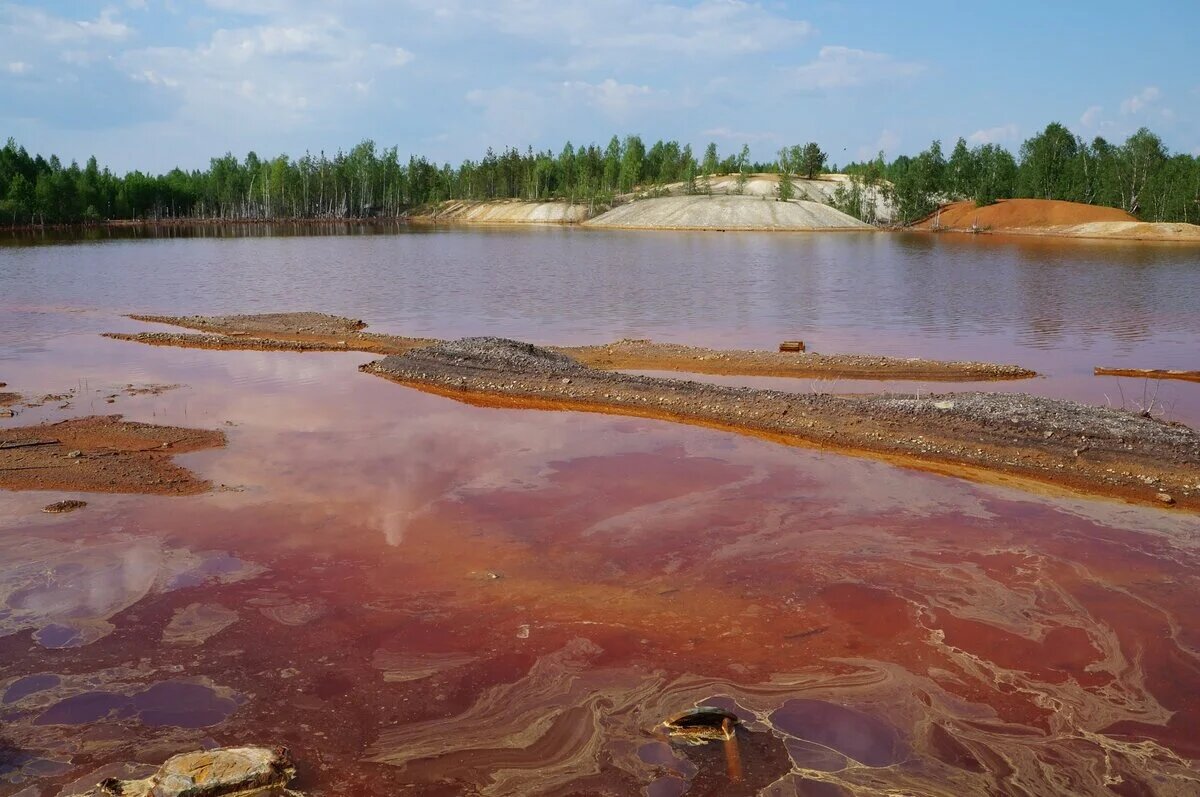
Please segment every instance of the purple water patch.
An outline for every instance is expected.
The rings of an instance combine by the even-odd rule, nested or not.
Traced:
[[[798,739],[809,741],[831,749],[865,765],[875,767],[889,766],[903,760],[905,752],[896,729],[887,722],[859,711],[821,700],[794,699],[786,702],[770,716],[772,725],[777,729]]]
[[[791,758],[797,766],[805,769],[826,772],[831,772],[843,770],[849,765],[848,759],[841,754],[821,745],[799,739],[789,738],[785,743]]]
[[[197,684],[169,681],[157,684],[132,698],[132,704],[142,722],[152,726],[172,726],[186,728],[200,728],[218,724],[226,720],[239,706],[235,700],[218,696],[211,688]]]
[[[129,696],[108,692],[90,692],[67,698],[51,706],[33,721],[37,725],[80,725],[112,717],[116,719],[136,719],[149,726],[169,726],[194,729],[216,725],[224,721],[238,709],[238,702],[231,698],[221,697],[212,688],[199,684],[171,681],[156,684],[139,693]]]
[[[60,679],[57,675],[50,673],[42,673],[22,677],[10,684],[0,701],[4,704],[10,704],[18,701],[28,696],[52,687],[56,686],[60,683]]]
[[[34,635],[35,640],[42,646],[48,649],[59,649],[79,646],[84,643],[84,635],[78,629],[58,624],[51,624],[38,630]]]
[[[76,725],[90,723],[106,718],[114,711],[127,705],[129,698],[119,694],[108,692],[88,692],[67,698],[51,706],[34,720],[34,725]]]

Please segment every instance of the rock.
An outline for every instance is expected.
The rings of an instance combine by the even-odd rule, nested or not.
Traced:
[[[731,739],[740,720],[736,715],[724,709],[708,706],[701,706],[683,712],[663,722],[662,727],[671,738],[687,744],[701,744],[712,741],[723,741]]]
[[[1163,492],[1158,492],[1155,497],[1160,502],[1166,505],[1172,505],[1175,503],[1175,499],[1169,493]]]
[[[53,503],[43,507],[42,511],[46,513],[68,513],[86,507],[87,503],[85,501],[70,499]]]
[[[15,411],[8,409],[2,409],[0,412],[0,417],[11,418],[15,416]]]
[[[69,452],[65,455],[69,458],[76,459],[82,457],[82,452],[78,450],[73,450]]]
[[[296,774],[286,748],[236,747],[186,753],[171,757],[149,777],[135,780],[105,779],[93,789],[78,797],[214,797],[235,794],[239,797],[280,797],[297,794],[286,790],[286,785]]]

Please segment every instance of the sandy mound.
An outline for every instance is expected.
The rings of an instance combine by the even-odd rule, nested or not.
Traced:
[[[935,225],[949,229],[968,229],[974,226],[995,231],[1015,229],[1040,228],[1085,224],[1095,222],[1137,222],[1136,218],[1121,209],[1055,200],[1031,199],[999,200],[991,205],[978,207],[970,200],[955,202],[942,207],[940,211],[917,223],[917,228],[932,229]]]
[[[1084,238],[1102,238],[1130,240],[1193,242],[1200,243],[1200,225],[1181,223],[1157,223],[1121,221],[1097,222],[1054,228],[1055,234]]]
[[[914,225],[915,229],[959,231],[983,231],[1082,238],[1155,241],[1200,242],[1200,226],[1181,223],[1158,223],[1142,222],[1121,209],[1055,200],[1029,199],[1010,199],[979,208],[970,200],[945,205],[932,215]]]
[[[794,199],[811,201],[831,205],[837,190],[850,184],[850,177],[844,174],[830,173],[811,179],[793,176]],[[770,173],[750,174],[740,192],[745,196],[776,198],[778,191],[779,175]],[[720,195],[735,195],[739,194],[737,174],[725,175],[715,175],[708,178],[698,177],[696,182],[698,193]],[[891,219],[893,208],[880,189],[870,193],[875,206],[876,217],[883,221]],[[686,184],[681,181],[661,187],[672,196],[688,196]],[[626,197],[634,198],[635,194]]]
[[[588,205],[563,202],[531,202],[513,200],[485,202],[451,201],[439,205],[434,211],[413,216],[414,220],[444,223],[527,224],[569,224],[583,222],[588,216]]]
[[[623,228],[734,230],[795,230],[874,229],[868,225],[831,207],[810,201],[780,202],[755,196],[673,196],[641,200],[617,207],[587,222],[586,226]]]

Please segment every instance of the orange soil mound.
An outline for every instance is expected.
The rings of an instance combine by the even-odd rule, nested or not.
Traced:
[[[995,230],[1035,228],[1082,224],[1094,222],[1136,222],[1135,217],[1120,209],[1056,200],[1032,199],[1012,199],[999,201],[991,205],[978,207],[970,200],[955,202],[942,207],[940,211],[921,221],[915,227],[930,230],[936,221],[943,228],[970,228],[974,225]]]

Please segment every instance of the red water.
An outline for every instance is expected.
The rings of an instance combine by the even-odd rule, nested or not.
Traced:
[[[297,787],[311,794],[838,794],[861,793],[1190,794],[1200,786],[1200,586],[1195,518],[1111,502],[1041,497],[703,429],[607,416],[475,408],[405,389],[354,370],[368,355],[215,352],[152,348],[98,338],[100,331],[139,328],[117,310],[230,310],[183,304],[182,291],[147,275],[146,295],[89,299],[81,286],[26,272],[38,252],[88,263],[128,255],[133,244],[21,249],[0,271],[43,297],[0,298],[0,381],[29,396],[76,390],[69,407],[24,408],[8,425],[98,412],[227,431],[229,446],[179,459],[223,489],[186,498],[0,492],[0,794],[51,795],[116,763],[156,763],[172,753],[212,744],[286,744],[300,763]],[[744,719],[734,741],[692,747],[668,743],[658,722],[696,704],[721,705]],[[1150,328],[1138,350],[1175,358],[1192,322]],[[1032,386],[1069,393],[1084,380],[1073,365]],[[43,504],[81,496],[90,506],[69,516],[44,515]],[[145,243],[168,261],[199,241]],[[534,327],[528,337],[570,336],[564,320]],[[181,385],[158,395],[125,395],[127,384]],[[753,341],[698,326],[695,335],[747,346]],[[1043,349],[1011,344],[1000,353],[1020,363]],[[328,309],[316,294],[275,307]],[[952,346],[912,354],[960,356]],[[219,283],[192,275],[192,291]],[[692,257],[706,239],[685,237]],[[866,316],[852,336],[871,337]],[[220,243],[281,245],[269,239]]]

